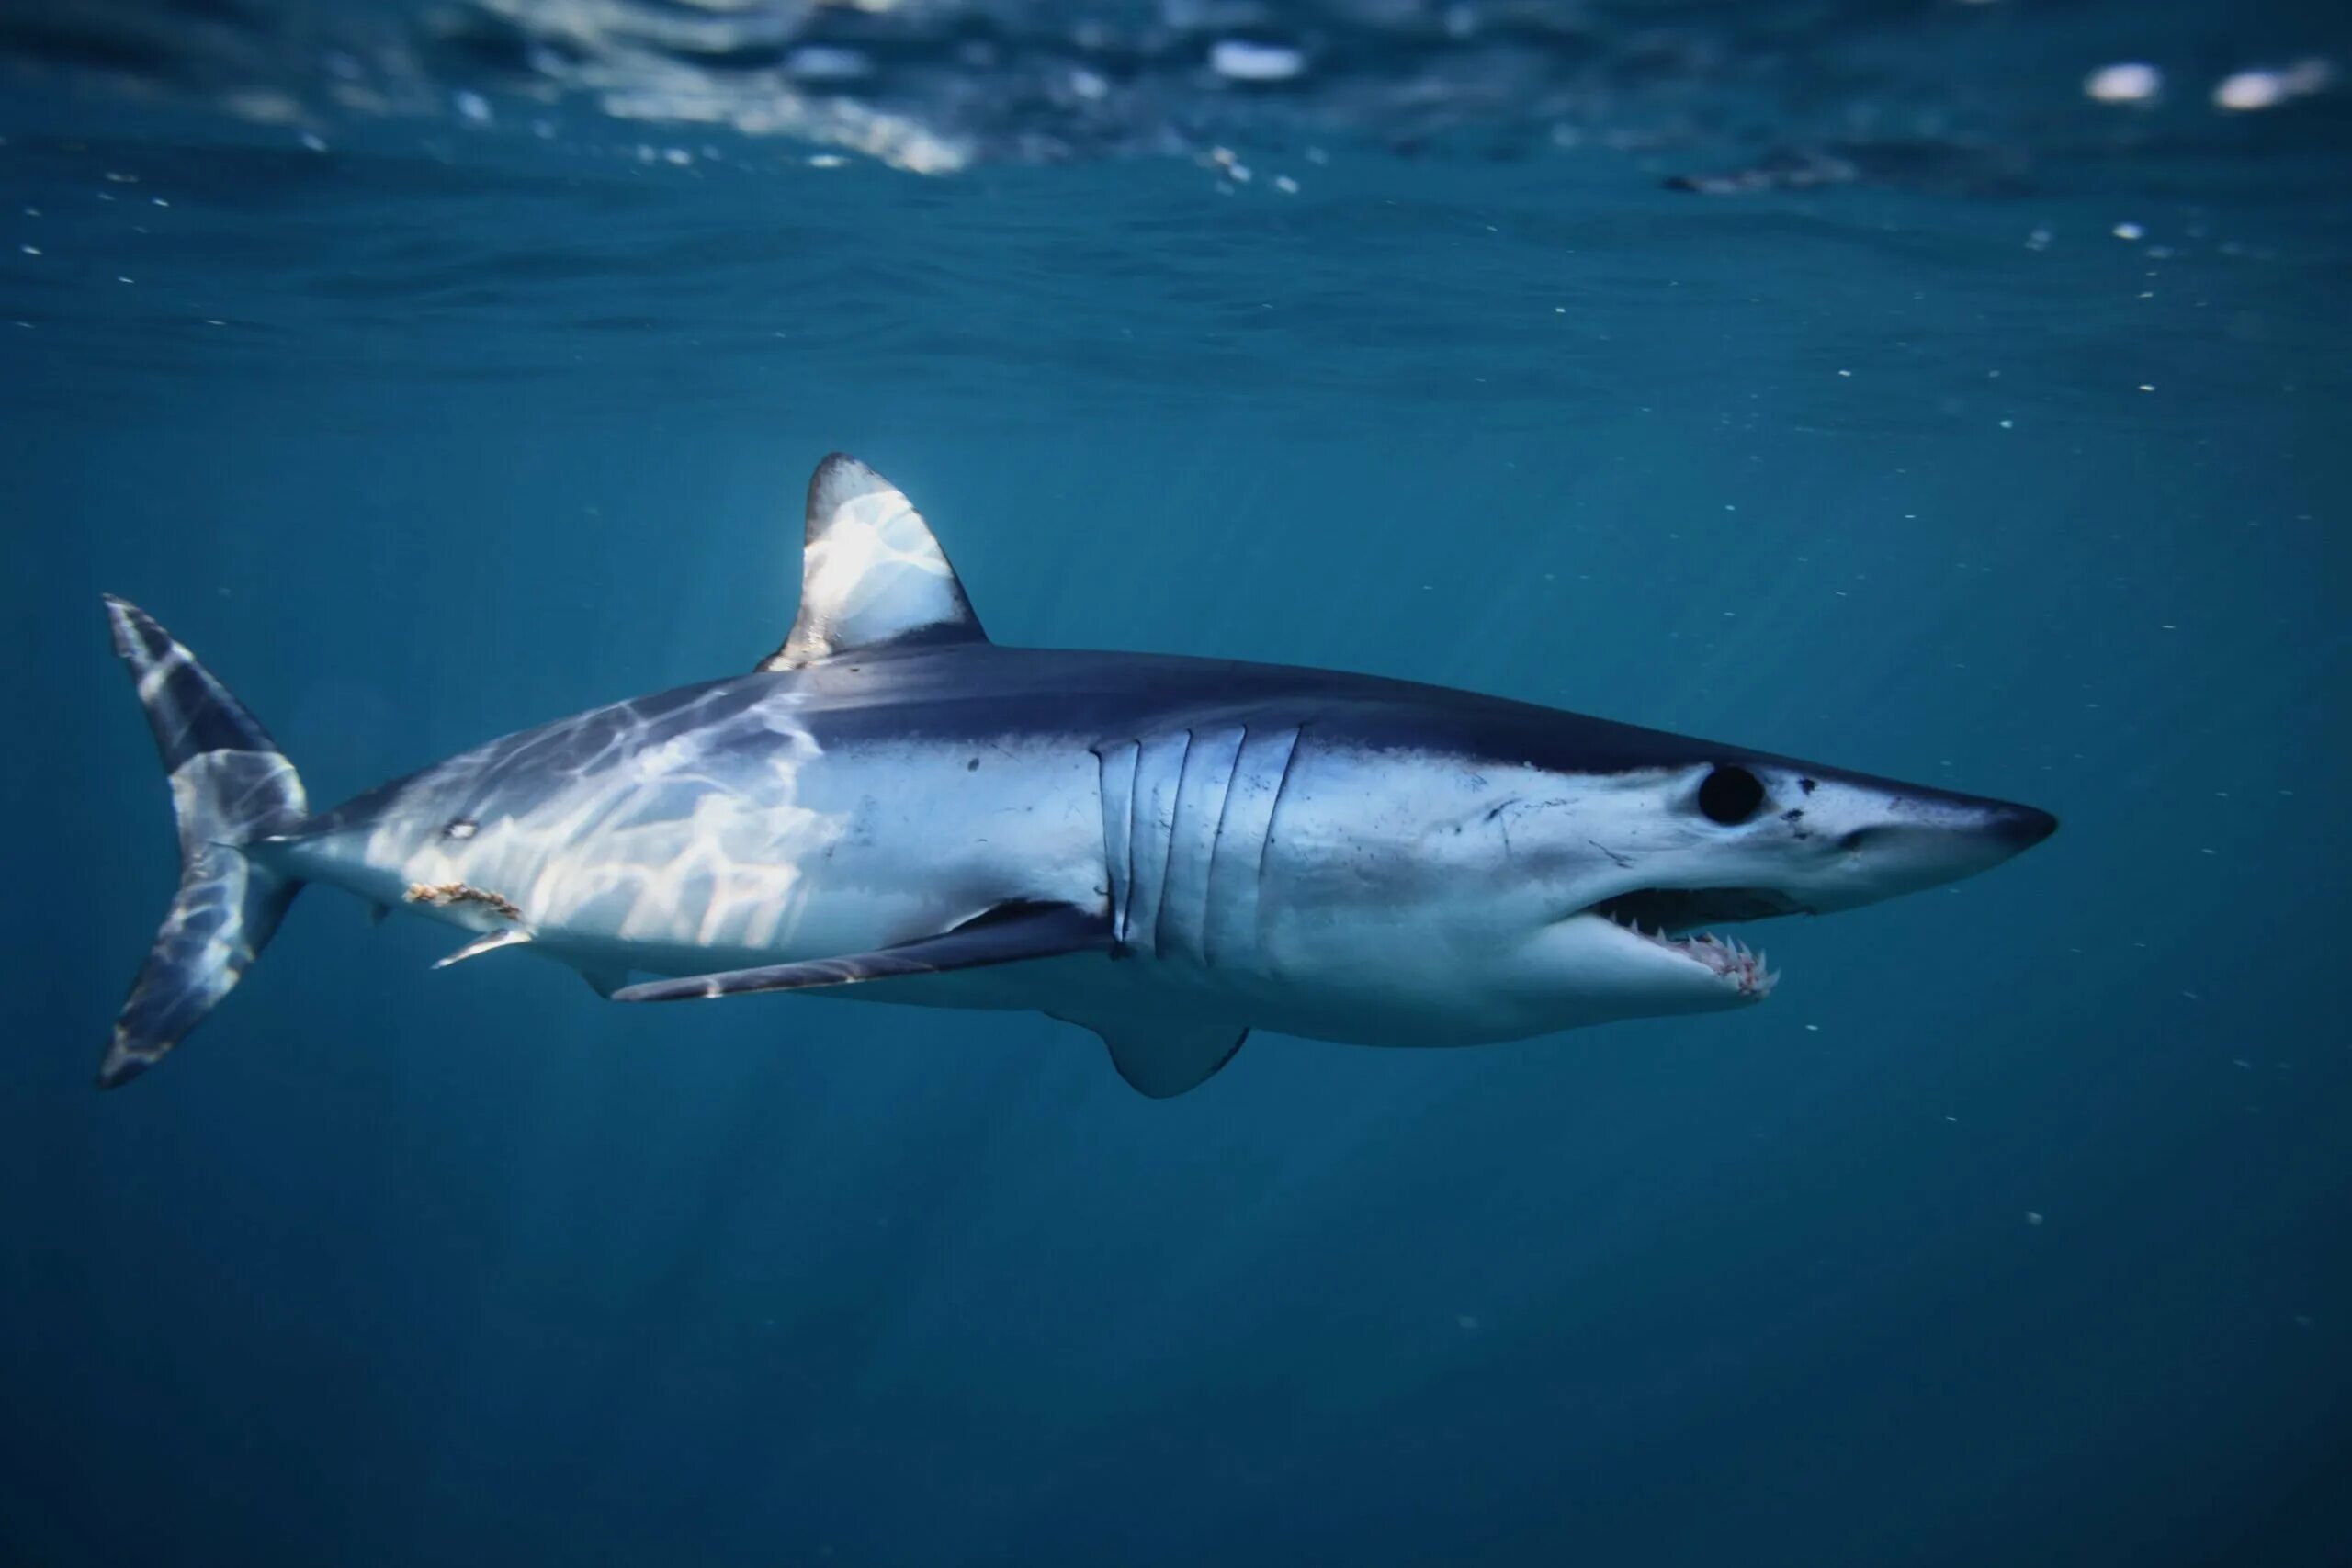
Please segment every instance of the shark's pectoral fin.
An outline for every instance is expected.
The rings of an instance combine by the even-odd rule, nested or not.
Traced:
[[[1249,1027],[1220,1021],[1170,1020],[1140,1015],[1108,1021],[1058,1014],[1051,1015],[1093,1031],[1104,1041],[1116,1071],[1133,1089],[1154,1099],[1171,1098],[1188,1092],[1216,1074],[1237,1054],[1248,1038]]]
[[[764,671],[796,669],[820,660],[898,646],[988,640],[952,566],[922,516],[900,491],[862,462],[837,452],[825,457],[812,476],[807,501],[802,584],[797,615],[786,643],[756,667]]]
[[[752,992],[805,989],[912,976],[1090,952],[1108,952],[1114,944],[1105,914],[1065,904],[1014,903],[999,906],[945,932],[868,953],[642,983],[615,990],[613,999],[628,1002],[707,998]]]

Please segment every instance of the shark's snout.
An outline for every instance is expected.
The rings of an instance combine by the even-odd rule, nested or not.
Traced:
[[[1819,914],[1851,908],[1979,875],[2048,839],[2059,826],[2053,814],[2022,804],[1855,779],[1822,784],[1813,822],[1827,831],[1835,852],[1818,862],[1792,855],[1789,874],[1777,883],[1792,908]]]
[[[2006,846],[2009,853],[2014,854],[2040,843],[2053,834],[2060,824],[2053,814],[2030,807],[2006,804],[1987,825],[1987,835]]]
[[[1988,802],[1962,812],[1941,809],[1920,818],[1901,814],[1844,831],[1836,841],[1840,852],[1858,859],[1908,863],[1938,882],[1970,875],[1996,865],[2049,838],[2059,825],[2054,816],[2030,807]]]

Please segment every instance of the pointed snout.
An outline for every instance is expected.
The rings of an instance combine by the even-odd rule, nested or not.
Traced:
[[[1813,874],[1793,877],[1786,890],[1794,900],[1819,912],[1854,908],[1973,876],[1999,865],[2050,837],[2059,825],[2054,815],[2021,804],[1849,777],[1822,784],[1807,824],[1827,835],[1835,854]]]
[[[2054,815],[2020,804],[1986,800],[1971,800],[1959,810],[1928,812],[1927,821],[1892,829],[1897,839],[1913,838],[1912,843],[1888,849],[1895,876],[1915,875],[1926,886],[1936,886],[1973,876],[1999,865],[2050,837],[2059,825]]]
[[[1909,799],[1894,799],[1883,816],[1850,830],[1838,844],[1845,852],[1899,863],[1932,884],[1986,871],[2058,832],[2058,819],[2046,811],[1997,799],[1979,799],[1969,795],[1917,795]]]
[[[1988,836],[2004,846],[2010,854],[2020,852],[2044,840],[2054,833],[2060,824],[2054,815],[2034,807],[2008,803],[1997,803],[1989,815],[1984,830]]]
[[[2043,810],[2015,803],[1962,797],[1966,804],[1954,810],[1930,812],[1923,831],[1932,838],[1947,840],[1939,847],[1930,843],[1918,846],[1925,856],[1948,858],[1949,869],[1940,881],[1973,874],[2003,863],[2049,838],[2057,829],[2057,818]]]

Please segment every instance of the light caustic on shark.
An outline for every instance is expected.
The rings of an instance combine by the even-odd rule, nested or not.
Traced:
[[[1776,978],[1759,953],[1710,928],[1775,916],[1842,910],[1983,872],[2051,833],[2045,812],[1460,691],[1328,671],[1172,657],[1019,649],[989,642],[933,531],[902,494],[861,463],[836,454],[819,466],[807,499],[803,596],[785,644],[748,673],[616,704],[504,738],[314,814],[293,767],[239,701],[150,617],[119,599],[107,608],[169,774],[180,828],[182,882],[107,1048],[99,1082],[117,1085],[158,1062],[242,977],[302,886],[322,882],[469,932],[451,961],[513,948],[572,965],[602,994],[632,1002],[812,988],[892,1003],[1039,1011],[1099,1032],[1125,1079],[1155,1097],[1184,1092],[1216,1072],[1254,1028],[1365,1045],[1450,1045],[1514,1039],[1622,1019],[1735,1008],[1768,996]]]

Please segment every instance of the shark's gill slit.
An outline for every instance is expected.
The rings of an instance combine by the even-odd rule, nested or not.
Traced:
[[[1159,880],[1152,908],[1152,944],[1156,954],[1164,951],[1168,929],[1166,920],[1169,894],[1175,868],[1178,834],[1184,800],[1184,782],[1195,738],[1189,728],[1170,739],[1177,752],[1170,771],[1172,775],[1164,818],[1155,806],[1153,825],[1160,863]]]
[[[1099,812],[1103,825],[1105,874],[1112,927],[1115,943],[1114,955],[1121,955],[1129,938],[1134,876],[1132,803],[1139,767],[1140,745],[1130,739],[1095,748],[1098,763]]]
[[[1212,874],[1218,830],[1229,801],[1245,732],[1239,727],[1228,726],[1192,730],[1182,768],[1159,922],[1166,955],[1181,962],[1204,964],[1208,942]]]
[[[1203,875],[1201,959],[1204,967],[1216,967],[1219,916],[1217,867],[1227,842],[1227,829],[1237,795],[1245,794],[1248,788],[1247,762],[1252,734],[1248,725],[1238,728],[1216,822],[1211,831],[1206,863]]]
[[[1257,874],[1261,888],[1268,858],[1276,841],[1281,821],[1281,815],[1306,727],[1302,724],[1287,731],[1287,742],[1268,812],[1264,829],[1258,845]]]

